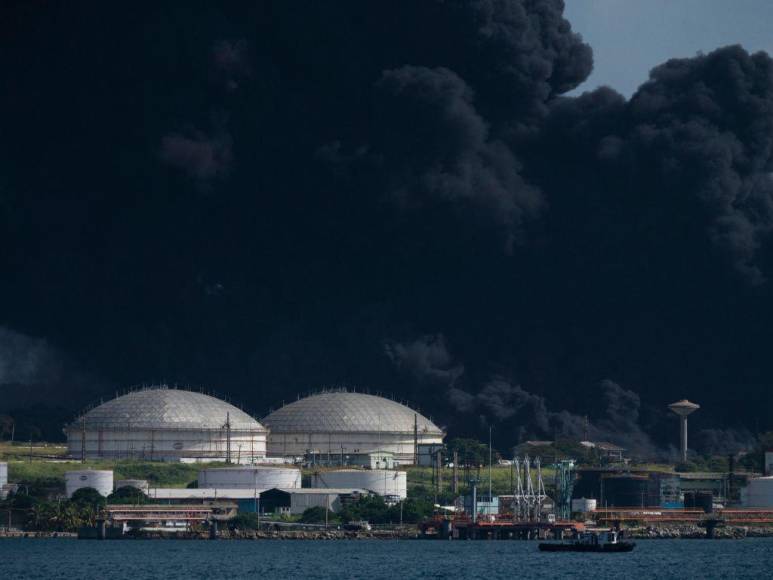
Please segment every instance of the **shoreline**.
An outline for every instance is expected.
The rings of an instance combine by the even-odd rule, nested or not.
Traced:
[[[429,540],[436,538],[422,538],[417,531],[397,530],[357,531],[332,530],[304,531],[291,530],[285,531],[234,531],[227,530],[219,532],[217,539],[210,538],[209,532],[180,532],[174,533],[152,532],[137,534],[130,534],[114,539],[129,540],[179,540],[194,541],[198,540],[215,541],[242,540],[280,540],[284,541],[305,540],[323,541],[348,540]],[[635,541],[646,540],[708,540],[705,529],[690,525],[655,528],[638,528],[624,530],[624,537]],[[746,526],[729,526],[715,530],[714,540],[741,540],[749,538],[773,538],[773,528]],[[10,530],[0,531],[0,539],[77,539],[77,533],[70,532],[22,531]],[[476,540],[481,541],[530,541],[528,540]],[[541,540],[531,540],[536,543]]]

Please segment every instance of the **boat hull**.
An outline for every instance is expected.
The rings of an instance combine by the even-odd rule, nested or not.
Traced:
[[[585,544],[572,544],[550,543],[543,543],[539,544],[539,550],[549,552],[589,552],[608,553],[629,552],[634,549],[636,543],[630,542],[620,542],[613,544],[603,544],[599,545]]]

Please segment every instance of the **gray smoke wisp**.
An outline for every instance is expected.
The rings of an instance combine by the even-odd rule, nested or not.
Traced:
[[[42,383],[57,382],[61,379],[64,369],[63,355],[56,349],[49,345],[45,339],[32,337],[15,331],[5,326],[0,326],[0,386],[11,384],[32,385]]]
[[[385,353],[399,370],[409,374],[419,381],[428,381],[453,386],[464,373],[464,366],[454,362],[447,348],[445,336],[440,334],[425,335],[408,342],[402,342],[386,341],[384,345]]]
[[[93,375],[80,369],[62,350],[52,345],[44,338],[34,337],[18,332],[6,326],[0,326],[0,412],[33,404],[55,405],[76,402],[80,404],[94,397],[100,386]]]

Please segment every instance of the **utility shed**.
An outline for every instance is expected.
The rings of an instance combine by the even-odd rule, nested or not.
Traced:
[[[373,451],[375,452],[351,454],[349,457],[349,465],[361,467],[368,469],[393,469],[395,464],[394,458],[394,454],[390,452],[378,451]]]
[[[306,509],[313,507],[326,507],[332,512],[337,512],[347,503],[357,501],[360,497],[370,495],[366,490],[349,488],[343,489],[321,489],[309,488],[287,489],[283,490],[274,488],[261,493],[260,498],[260,510],[264,513],[288,513],[294,515],[302,514]]]

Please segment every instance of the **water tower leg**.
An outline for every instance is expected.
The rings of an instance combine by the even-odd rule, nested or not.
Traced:
[[[682,461],[685,462],[687,461],[687,417],[682,415],[681,420],[681,447]]]

